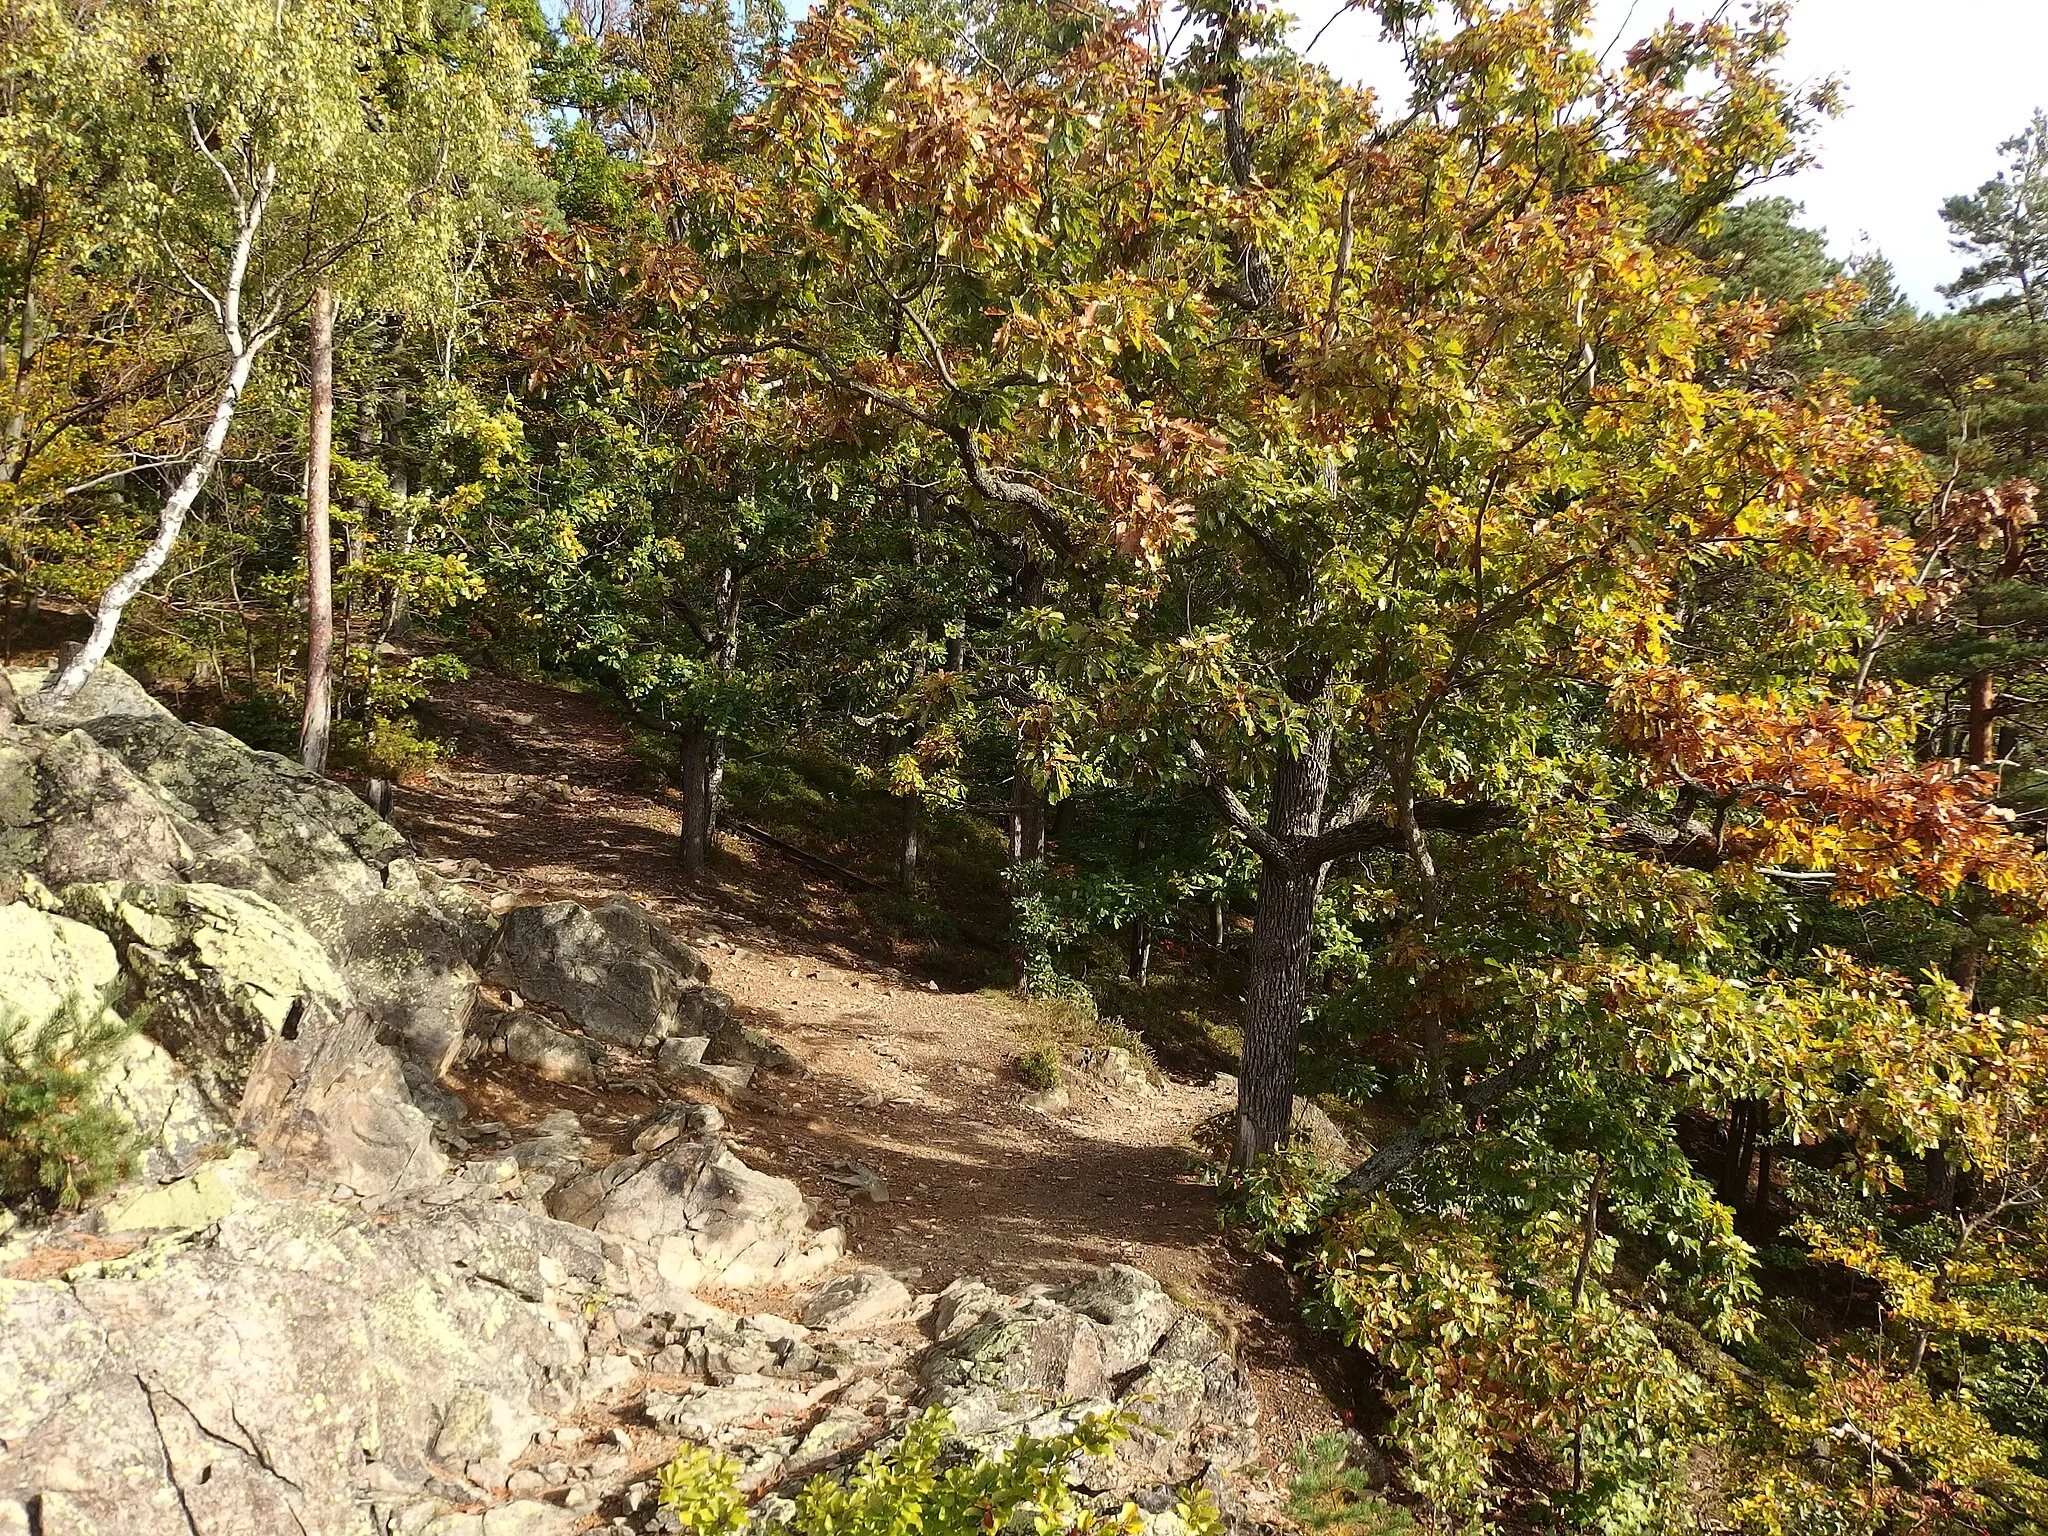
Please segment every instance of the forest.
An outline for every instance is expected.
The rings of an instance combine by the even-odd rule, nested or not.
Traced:
[[[682,809],[673,880],[702,880],[738,817],[859,871],[871,921],[979,954],[1018,995],[1123,1022],[1156,1053],[1192,1032],[1232,1066],[1237,1109],[1212,1149],[1231,1241],[1284,1262],[1313,1322],[1370,1384],[1358,1424],[1392,1455],[1394,1498],[1430,1530],[2022,1533],[2048,1528],[2048,595],[2048,115],[2014,123],[1999,176],[1943,206],[1957,257],[1940,313],[1907,300],[1880,254],[1845,264],[1772,183],[1801,166],[1837,92],[1787,76],[1788,7],[1765,0],[1601,53],[1583,0],[1363,0],[1406,64],[1409,100],[1388,101],[1306,58],[1288,17],[1243,0],[821,0],[803,14],[753,0],[8,0],[0,42],[0,632],[8,660],[71,640],[31,720],[114,660],[193,717],[398,801],[451,752],[426,705],[469,674],[549,678],[615,709]],[[1301,1104],[1322,1105],[1366,1150],[1339,1167],[1293,1133]]]

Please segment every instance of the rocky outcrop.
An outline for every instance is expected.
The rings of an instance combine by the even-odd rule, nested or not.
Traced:
[[[59,1282],[0,1281],[0,1482],[0,1528],[152,1536],[270,1536],[285,1531],[357,1536],[402,1510],[480,1501],[550,1419],[607,1390],[590,1351],[585,1299],[636,1297],[645,1280],[623,1251],[593,1234],[498,1205],[394,1209],[377,1218],[329,1201],[253,1197],[218,1220],[199,1243],[163,1242],[120,1263],[89,1265]]]
[[[113,945],[99,930],[23,901],[0,907],[0,1060],[24,1059],[42,1050],[61,1049],[78,1026],[114,1023],[111,1005],[121,990],[121,970]],[[142,1133],[145,1173],[162,1176],[180,1170],[204,1150],[227,1139],[228,1127],[167,1049],[143,1034],[127,1031],[112,1050],[101,1085],[102,1096]]]
[[[201,884],[257,895],[301,924],[420,1086],[432,1083],[455,1059],[477,988],[476,964],[490,939],[490,915],[480,902],[419,866],[401,835],[346,788],[276,754],[255,751],[223,732],[178,721],[114,667],[106,666],[57,716],[0,730],[0,889],[13,889],[25,873],[60,892],[78,884]],[[40,674],[16,672],[12,681],[24,695],[40,684]]]
[[[1087,1415],[1120,1407],[1133,1413],[1140,1427],[1119,1446],[1111,1464],[1089,1471],[1093,1487],[1113,1491],[1180,1482],[1241,1467],[1256,1451],[1257,1400],[1223,1337],[1205,1320],[1174,1302],[1152,1276],[1130,1266],[1114,1265],[1063,1291],[1042,1287],[1006,1297],[976,1279],[959,1280],[938,1295],[933,1315],[937,1341],[922,1368],[925,1404],[947,1408],[962,1438],[985,1447],[1008,1443],[1022,1434],[1047,1435],[1071,1426]]]

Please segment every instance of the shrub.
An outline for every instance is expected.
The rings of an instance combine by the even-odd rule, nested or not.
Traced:
[[[1066,1483],[1066,1468],[1076,1458],[1106,1455],[1130,1427],[1120,1415],[1092,1416],[1068,1433],[1045,1439],[1024,1438],[998,1454],[962,1458],[948,1447],[952,1421],[936,1408],[912,1420],[894,1447],[868,1453],[844,1478],[814,1477],[799,1493],[785,1528],[793,1536],[975,1536],[1016,1528],[1019,1513],[1029,1514],[1028,1528],[1077,1536],[1135,1536],[1145,1528],[1145,1517],[1130,1503],[1114,1516],[1102,1516],[1081,1506]],[[686,1446],[661,1474],[659,1502],[693,1536],[734,1536],[746,1523],[746,1508],[737,1486],[737,1467],[727,1457]],[[1174,1511],[1191,1536],[1220,1536],[1221,1523],[1205,1492],[1195,1488],[1179,1501]]]
[[[1324,1434],[1297,1447],[1294,1453],[1295,1471],[1289,1485],[1288,1515],[1302,1531],[1340,1536],[1402,1536],[1415,1528],[1408,1512],[1382,1498],[1370,1486],[1369,1475],[1364,1469],[1346,1466],[1347,1444],[1342,1434]]]
[[[281,690],[259,688],[231,697],[219,710],[216,721],[219,727],[253,748],[293,756],[297,754],[301,724],[302,705],[298,698]]]
[[[135,1136],[126,1119],[100,1100],[99,1085],[113,1053],[132,1029],[111,1013],[94,1020],[61,1013],[33,1030],[0,1015],[0,1203],[43,1213],[71,1209],[128,1174],[134,1166]]]
[[[656,1499],[659,1507],[692,1536],[734,1536],[747,1525],[747,1506],[737,1484],[739,1468],[731,1458],[698,1446],[683,1446],[658,1475]]]
[[[335,736],[334,764],[399,784],[415,785],[424,782],[434,767],[452,755],[453,749],[448,743],[422,734],[410,719],[400,716],[372,719],[368,728],[348,722],[337,728]]]
[[[1028,1087],[1040,1093],[1058,1087],[1062,1077],[1062,1064],[1059,1052],[1051,1046],[1041,1045],[1015,1057],[1014,1067],[1017,1077]]]

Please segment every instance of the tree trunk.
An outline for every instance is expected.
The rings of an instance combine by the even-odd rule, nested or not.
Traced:
[[[691,719],[682,725],[682,756],[680,779],[684,802],[681,835],[681,854],[684,873],[693,876],[704,871],[715,836],[726,745],[723,735],[700,719]],[[709,659],[722,677],[730,674],[736,666],[742,593],[735,569],[725,566],[711,579],[713,606],[718,618],[718,629],[709,639]]]
[[[410,554],[415,536],[415,521],[406,501],[410,493],[403,430],[407,407],[407,391],[401,386],[393,391],[387,431],[387,482],[396,508],[390,541],[395,554]],[[412,637],[412,619],[404,577],[395,578],[386,597],[380,638],[384,641],[403,643]]]
[[[1925,1154],[1924,1162],[1928,1205],[1934,1211],[1945,1214],[1954,1213],[1957,1191],[1956,1169],[1941,1147],[1937,1146]]]
[[[702,721],[691,720],[682,726],[679,780],[683,798],[680,853],[684,874],[691,876],[701,874],[706,867],[714,833],[718,782],[722,771],[723,744],[718,734],[708,729]]]
[[[1044,796],[1020,761],[1013,774],[1009,848],[1012,863],[1027,863],[1043,860],[1046,849],[1046,804]]]
[[[915,895],[918,886],[919,844],[921,797],[915,794],[899,796],[901,842],[899,862],[899,884],[905,895]]]
[[[176,543],[184,521],[218,461],[254,362],[275,333],[266,332],[232,352],[229,370],[198,452],[163,506],[156,535],[136,561],[111,584],[98,603],[89,637],[62,667],[54,680],[30,705],[31,710],[59,707],[77,694],[107,654],[126,608],[162,567]]]
[[[336,303],[332,290],[316,289],[311,310],[311,396],[306,477],[306,534],[308,614],[308,645],[305,696],[299,756],[303,765],[320,772],[326,769],[331,729],[331,669],[333,644],[332,565],[330,493],[333,405],[333,335]]]
[[[1994,728],[1996,720],[1996,697],[1994,676],[1988,671],[1975,674],[1967,678],[1967,716],[1966,755],[1971,764],[1981,766],[1994,761]]]
[[[1232,1154],[1232,1165],[1242,1167],[1285,1143],[1291,1128],[1300,1023],[1311,954],[1314,912],[1322,881],[1322,869],[1296,870],[1265,859],[1259,877],[1242,1018],[1243,1045],[1239,1074],[1238,1127]],[[1284,846],[1318,832],[1330,778],[1331,736],[1326,729],[1313,739],[1303,754],[1282,757],[1274,778],[1267,828]]]
[[[1141,910],[1133,914],[1128,933],[1128,974],[1134,984],[1142,988],[1147,984],[1152,947],[1152,925],[1149,913]],[[1134,835],[1133,848],[1133,869],[1135,874],[1143,865],[1149,842],[1147,828],[1140,824]]]

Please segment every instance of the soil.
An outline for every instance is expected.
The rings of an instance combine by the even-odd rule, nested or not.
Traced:
[[[1011,1285],[1059,1280],[1116,1260],[1136,1264],[1234,1333],[1261,1399],[1269,1465],[1302,1438],[1342,1426],[1341,1385],[1314,1375],[1328,1351],[1302,1331],[1287,1276],[1274,1261],[1236,1254],[1220,1238],[1214,1190],[1200,1178],[1195,1129],[1230,1104],[1222,1088],[1165,1074],[1145,1092],[1069,1068],[1067,1110],[1052,1116],[1027,1108],[1014,1061],[1042,1025],[1006,993],[963,988],[960,968],[865,925],[830,880],[758,844],[725,838],[705,878],[686,883],[676,868],[679,798],[649,777],[619,720],[598,701],[560,689],[481,674],[436,690],[432,725],[457,741],[457,754],[426,783],[399,790],[393,818],[431,858],[477,861],[473,888],[497,903],[629,896],[662,917],[701,954],[745,1021],[775,1037],[803,1063],[802,1075],[763,1078],[761,1096],[727,1108],[737,1141],[749,1163],[793,1179],[846,1234],[853,1257],[891,1269],[929,1292],[966,1273]],[[603,1144],[653,1107],[637,1096],[553,1087],[495,1066],[457,1081],[479,1118],[530,1124],[557,1107],[573,1108]]]

